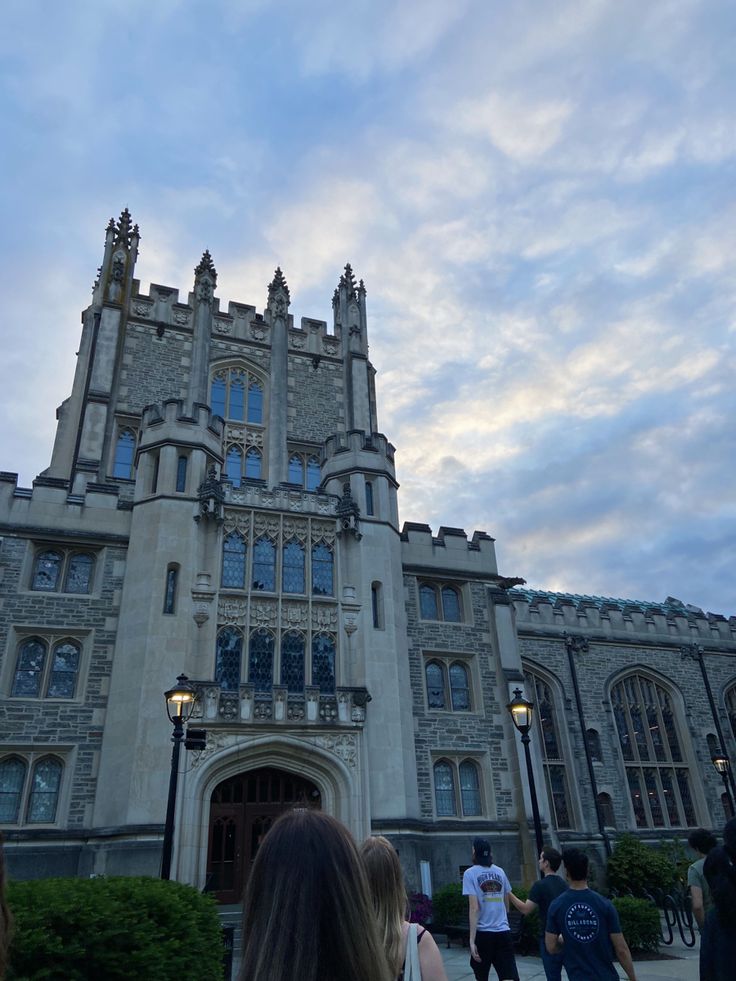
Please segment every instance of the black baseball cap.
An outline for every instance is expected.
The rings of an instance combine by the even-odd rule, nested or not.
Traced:
[[[473,840],[473,850],[477,864],[488,867],[492,864],[491,857],[491,846],[488,839],[478,837]]]

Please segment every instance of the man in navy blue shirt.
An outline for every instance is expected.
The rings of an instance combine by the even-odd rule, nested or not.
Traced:
[[[614,951],[629,980],[636,981],[635,969],[628,946],[622,934],[617,912],[611,902],[587,887],[588,856],[575,848],[563,852],[562,858],[570,888],[551,903],[548,912],[544,944],[551,955],[562,950],[564,966],[570,981],[618,981],[618,975],[613,965]]]
[[[562,954],[548,954],[545,944],[545,931],[548,910],[552,902],[568,888],[567,882],[558,871],[561,865],[562,857],[559,851],[547,845],[540,853],[538,867],[544,877],[533,884],[527,900],[523,901],[517,898],[512,891],[509,895],[509,901],[524,915],[531,915],[538,907],[540,924],[540,953],[547,981],[562,981]]]

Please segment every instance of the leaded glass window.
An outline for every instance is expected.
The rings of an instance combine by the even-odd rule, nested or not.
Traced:
[[[226,391],[227,390],[225,378],[224,374],[219,374],[211,381],[210,402],[213,414],[226,418]]]
[[[533,715],[533,722],[542,750],[546,788],[549,802],[556,828],[561,829],[573,828],[573,824],[566,767],[560,735],[556,705],[552,691],[548,683],[536,675],[528,674],[527,684],[532,693],[532,700],[535,704],[536,710]]]
[[[312,684],[317,687],[324,693],[334,693],[336,681],[335,674],[335,661],[336,657],[335,640],[328,634],[319,634],[313,637],[312,648]]]
[[[318,543],[312,547],[312,591],[314,595],[332,596],[334,592],[333,579],[333,552],[325,543]]]
[[[25,762],[15,757],[10,757],[0,762],[0,824],[17,823],[19,817],[20,805],[27,768]]]
[[[242,479],[242,450],[238,447],[233,446],[228,449],[226,457],[226,471],[227,479],[231,482],[234,487],[239,487]]]
[[[297,454],[295,454],[290,457],[288,465],[288,482],[302,486],[304,478],[304,469],[302,457]]]
[[[689,768],[685,765],[681,736],[676,721],[670,692],[650,677],[637,674],[626,677],[616,684],[611,691],[611,699],[621,752],[626,772],[631,804],[637,828],[671,828],[697,825],[697,819],[691,793]]]
[[[249,479],[260,479],[262,471],[262,459],[261,452],[253,446],[246,452],[245,469],[245,476]]]
[[[282,552],[282,588],[284,593],[305,593],[306,589],[305,572],[305,548],[301,543],[295,540],[290,540],[284,544]]]
[[[300,692],[304,691],[305,675],[305,641],[303,635],[295,632],[288,632],[283,635],[281,643],[281,684],[287,687],[289,692]]]
[[[251,380],[248,389],[248,410],[247,421],[251,423],[261,424],[263,421],[263,388],[260,383],[255,380]]]
[[[314,456],[310,456],[307,460],[306,475],[306,489],[309,491],[315,491],[320,483],[321,472],[320,465],[318,458]]]
[[[248,679],[250,683],[254,685],[257,692],[264,692],[272,690],[273,677],[274,636],[270,632],[264,629],[257,629],[251,633],[249,647],[249,670]]]
[[[223,554],[222,587],[227,588],[236,588],[240,589],[245,588],[246,543],[238,532],[232,532],[225,537],[223,544]]]
[[[20,644],[11,694],[18,697],[39,697],[47,650],[46,642],[37,637],[31,637]]]
[[[445,677],[444,670],[442,665],[433,661],[427,663],[425,670],[428,700],[428,708],[442,709],[446,708]]]
[[[470,708],[469,685],[467,668],[458,661],[450,665],[449,672],[449,676],[451,699],[452,707],[453,711],[468,711]]]
[[[235,421],[243,421],[245,408],[245,381],[244,372],[233,370],[230,374],[230,393],[228,418]]]
[[[242,636],[241,632],[233,627],[225,627],[218,633],[216,651],[215,682],[224,690],[229,691],[237,691],[239,687],[241,674]]]
[[[48,698],[73,698],[75,691],[81,655],[81,647],[75,642],[65,640],[55,645],[52,654],[51,669],[46,693]]]
[[[188,458],[184,455],[180,455],[177,461],[176,492],[179,493],[184,493],[186,490],[186,486],[188,463]]]
[[[448,622],[461,622],[461,616],[460,600],[457,592],[454,588],[446,586],[442,588],[441,593],[442,597],[443,619]]]
[[[31,588],[38,591],[55,591],[58,586],[63,557],[61,553],[53,550],[46,550],[37,555],[35,562]]]
[[[436,588],[427,584],[422,584],[419,589],[420,603],[420,610],[422,619],[433,620],[439,620]]]
[[[170,566],[167,570],[165,584],[165,596],[163,614],[171,615],[175,613],[178,571],[175,566]]]
[[[374,515],[374,509],[373,486],[372,482],[366,480],[365,487],[366,509],[366,514],[370,516]]]
[[[113,477],[120,479],[130,479],[133,475],[133,468],[135,452],[136,438],[134,431],[130,429],[124,429],[119,434],[116,442],[114,463],[113,468]]]
[[[457,815],[457,808],[453,767],[447,761],[436,762],[433,769],[434,777],[436,812],[438,817],[451,817]]]
[[[275,570],[276,552],[274,543],[269,538],[259,538],[255,543],[253,549],[253,568],[252,587],[255,590],[275,592]]]
[[[68,563],[64,588],[65,592],[81,594],[89,594],[94,560],[92,556],[86,553],[76,553],[71,556]]]
[[[231,368],[218,371],[213,378],[210,387],[210,403],[213,413],[227,419],[237,422],[246,421],[252,423],[263,424],[263,387],[257,379],[241,368]]]
[[[27,819],[28,823],[53,823],[55,819],[62,771],[61,763],[49,756],[37,762],[34,767],[31,789],[28,806]]]
[[[482,813],[481,803],[480,786],[477,766],[474,762],[467,760],[460,763],[459,770],[459,777],[463,817],[477,816]]]

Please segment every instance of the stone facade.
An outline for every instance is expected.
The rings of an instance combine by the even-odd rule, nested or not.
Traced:
[[[50,467],[25,489],[13,473],[0,473],[0,821],[15,876],[159,872],[168,783],[170,730],[161,695],[184,671],[198,695],[191,725],[208,730],[205,749],[187,753],[180,773],[173,868],[175,876],[235,902],[245,881],[252,843],[280,809],[304,797],[342,818],[358,836],[384,832],[397,844],[412,889],[456,880],[476,833],[493,838],[495,855],[515,881],[533,875],[534,849],[525,758],[505,705],[520,686],[537,705],[531,760],[547,839],[581,844],[600,858],[616,832],[629,828],[645,838],[684,836],[692,823],[718,827],[724,816],[724,788],[710,761],[717,751],[736,756],[736,622],[668,600],[659,604],[535,592],[498,573],[493,540],[486,533],[399,523],[394,448],[377,430],[374,370],[368,358],[366,290],[346,265],[332,299],[333,322],[292,317],[287,281],[277,269],[262,308],[232,301],[221,311],[214,262],[205,252],[184,303],[177,289],[153,284],[145,294],[134,276],[140,236],[127,211],[108,226],[103,260],[83,329],[73,390],[61,408]]]

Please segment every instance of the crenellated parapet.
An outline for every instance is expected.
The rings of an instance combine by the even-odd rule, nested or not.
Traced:
[[[69,481],[41,475],[34,480],[32,488],[19,487],[17,473],[0,472],[0,531],[13,529],[14,533],[25,533],[31,536],[53,535],[68,538],[80,537],[127,538],[130,524],[129,503],[121,498],[118,486],[89,481],[78,493],[71,493]]]
[[[365,463],[370,466],[371,462],[376,466],[376,456],[384,459],[394,473],[395,448],[384,434],[378,433],[367,433],[363,430],[351,430],[346,433],[333,434],[325,440],[323,452],[323,466],[331,460],[343,454],[367,454],[364,459]]]
[[[221,460],[224,423],[220,417],[213,414],[209,406],[201,403],[186,403],[180,399],[170,399],[160,404],[153,404],[144,408],[141,419],[141,427],[137,451],[137,456],[155,446],[169,443],[202,446],[217,462]]]
[[[428,570],[434,567],[441,570],[471,575],[475,578],[486,578],[492,581],[499,580],[495,550],[495,540],[483,531],[474,531],[470,539],[464,529],[441,526],[435,536],[430,526],[422,523],[404,522],[401,532],[402,562],[405,568]]]
[[[727,618],[683,603],[671,597],[661,603],[579,594],[567,594],[528,589],[514,589],[509,594],[515,605],[517,623],[520,630],[576,630],[589,635],[605,636],[621,642],[642,635],[648,635],[660,641],[668,638],[673,644],[694,643],[732,642],[736,637],[736,617]]]

